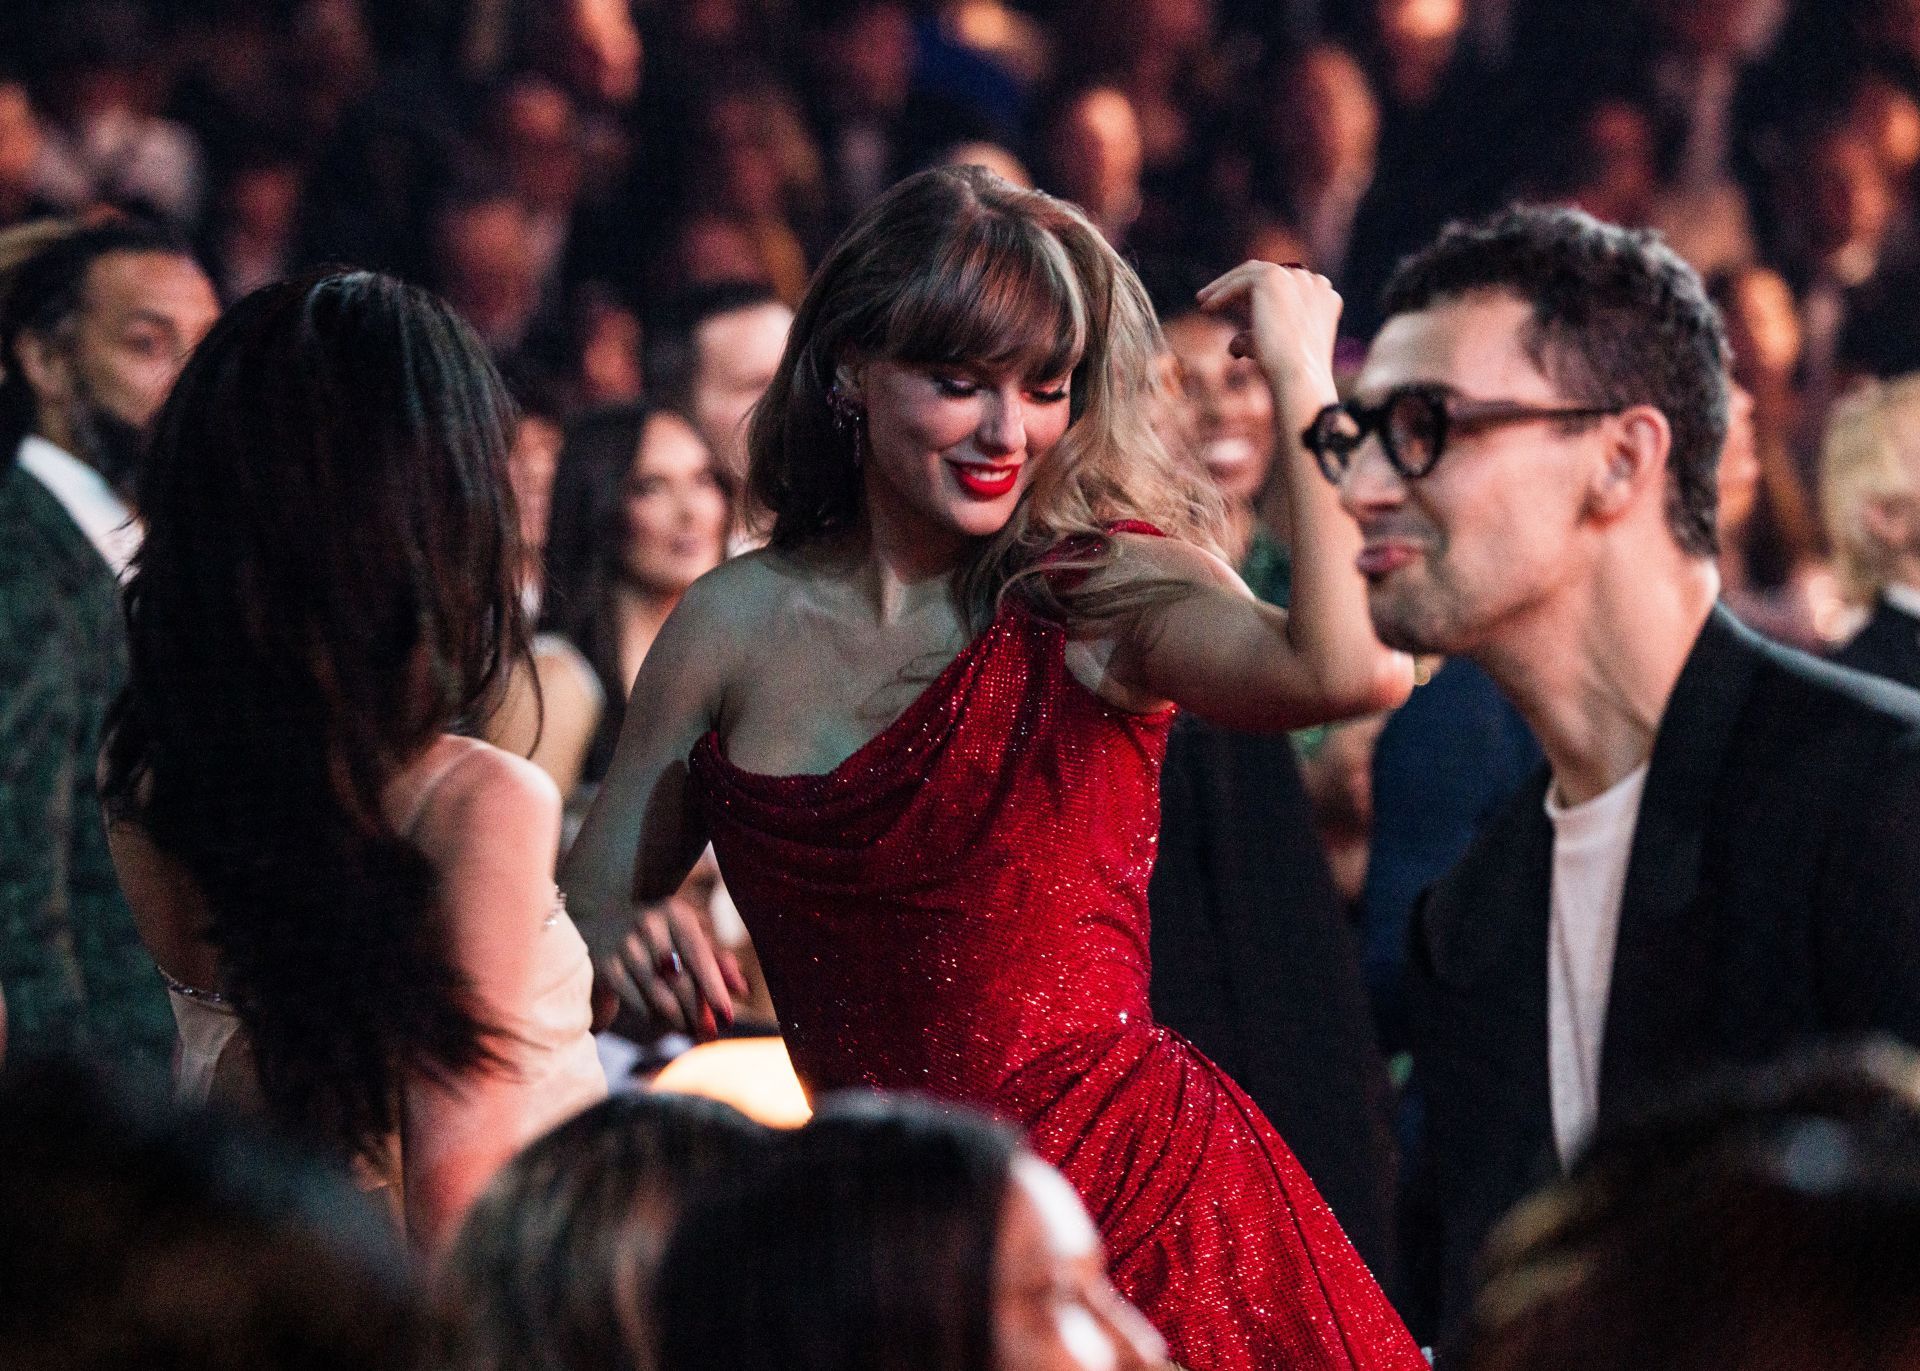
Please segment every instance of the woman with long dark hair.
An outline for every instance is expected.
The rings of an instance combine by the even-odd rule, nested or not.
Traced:
[[[1046,1371],[1146,1371],[1164,1366],[1164,1344],[1108,1281],[1100,1242],[1078,1199],[1058,1173],[1023,1148],[1015,1131],[972,1112],[917,1099],[853,1094],[829,1101],[807,1127],[783,1138],[774,1164],[708,1189],[685,1211],[663,1256],[653,1292],[661,1371]]]
[[[578,778],[596,784],[607,772],[633,681],[658,631],[688,586],[724,559],[733,491],[711,452],[685,417],[657,405],[636,404],[585,417],[568,432],[555,476],[545,557],[541,628],[570,640],[591,667],[606,701]]]
[[[1420,1354],[1279,1135],[1222,1071],[1151,1020],[1145,892],[1156,843],[1158,772],[1175,702],[1232,727],[1273,730],[1392,706],[1410,689],[1411,664],[1374,639],[1355,562],[1361,540],[1297,438],[1335,396],[1330,363],[1340,301],[1324,278],[1262,262],[1240,266],[1202,291],[1203,304],[1246,311],[1238,346],[1258,357],[1282,420],[1295,561],[1291,611],[1261,604],[1216,553],[1219,503],[1197,472],[1168,453],[1153,427],[1158,328],[1137,278],[1077,209],[974,169],[937,169],[904,180],[859,218],[819,268],[751,429],[751,491],[773,518],[770,546],[727,563],[689,588],[642,665],[612,767],[568,861],[567,883],[613,988],[670,1024],[703,1032],[732,1011],[728,984],[698,921],[665,900],[709,838],[762,962],[796,1071],[811,1088],[908,1088],[983,1107],[1022,1124],[1040,1156],[1062,1168],[1100,1222],[1120,1287],[1153,1319],[1189,1371],[1356,1367],[1421,1370]]]
[[[387,277],[357,271],[265,287],[234,306],[192,357],[163,410],[137,492],[148,529],[127,594],[132,671],[110,726],[104,776],[114,858],[144,939],[170,984],[182,1041],[175,1078],[181,1095],[252,1098],[285,1127],[356,1162],[370,1183],[393,1183],[411,1235],[433,1243],[517,1146],[605,1092],[589,1031],[591,963],[552,886],[560,798],[537,767],[458,732],[487,717],[507,663],[525,655],[515,520],[504,470],[511,406],[480,343],[441,301]]]

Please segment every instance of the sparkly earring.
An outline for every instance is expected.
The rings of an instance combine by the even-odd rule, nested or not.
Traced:
[[[842,387],[836,379],[829,388],[826,397],[836,431],[851,435],[854,465],[858,467],[863,465],[865,454],[865,410]]]

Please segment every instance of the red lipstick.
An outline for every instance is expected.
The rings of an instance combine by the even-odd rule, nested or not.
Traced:
[[[1014,489],[1021,466],[1019,462],[1002,465],[962,462],[950,460],[948,464],[961,490],[972,497],[983,501],[997,499]]]

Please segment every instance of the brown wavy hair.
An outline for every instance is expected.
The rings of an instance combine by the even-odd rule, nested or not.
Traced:
[[[1059,443],[1035,464],[1033,480],[1003,530],[985,538],[956,578],[956,597],[975,628],[985,625],[1009,590],[1017,589],[1034,610],[1064,623],[1096,619],[1168,597],[1174,588],[1150,583],[1098,588],[1085,578],[1036,575],[1044,558],[1049,570],[1093,571],[1113,560],[1109,526],[1124,519],[1150,522],[1168,534],[1219,551],[1223,507],[1197,465],[1170,452],[1152,426],[1162,383],[1155,363],[1164,346],[1157,320],[1137,276],[1075,206],[1043,193],[1019,189],[980,167],[931,168],[895,184],[848,228],[820,266],[798,310],[780,367],[753,415],[749,433],[749,489],[775,548],[794,549],[861,527],[865,516],[862,478],[852,441],[836,428],[827,397],[839,365],[855,358],[880,358],[908,365],[1020,365],[1037,376],[1071,371],[1071,423]]]

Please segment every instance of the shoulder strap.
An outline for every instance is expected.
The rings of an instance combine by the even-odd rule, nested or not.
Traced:
[[[411,836],[423,816],[430,801],[448,777],[464,763],[479,753],[481,746],[472,740],[462,739],[460,748],[454,755],[443,760],[422,784],[412,801],[403,822],[397,825],[397,831],[402,837]]]

